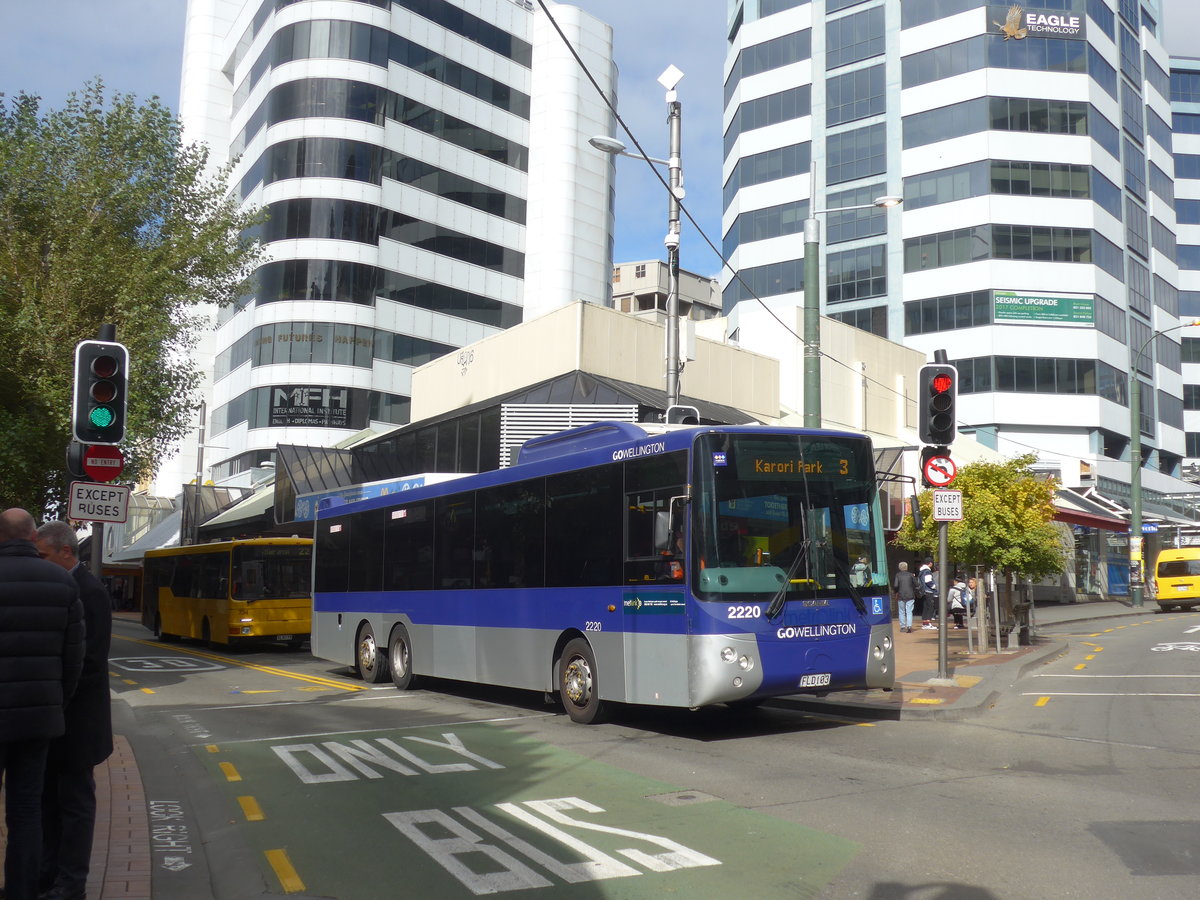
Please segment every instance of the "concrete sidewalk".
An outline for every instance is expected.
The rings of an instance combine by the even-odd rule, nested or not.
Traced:
[[[967,630],[950,629],[947,634],[947,679],[939,678],[939,631],[916,629],[910,633],[899,633],[898,624],[894,635],[897,683],[893,692],[865,691],[834,692],[823,697],[801,695],[771,699],[765,705],[809,711],[820,711],[880,719],[904,719],[921,717],[953,719],[989,705],[1001,684],[1013,680],[1065,651],[1067,641],[1038,636],[1038,628],[1072,622],[1155,615],[1159,607],[1152,601],[1138,610],[1121,601],[1087,601],[1074,603],[1037,605],[1033,610],[1034,636],[1031,645],[1008,650],[1002,638],[1000,653],[996,652],[994,634],[987,649],[979,647],[976,640],[969,654]]]

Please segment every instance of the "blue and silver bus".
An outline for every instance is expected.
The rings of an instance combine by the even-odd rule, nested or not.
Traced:
[[[713,704],[752,705],[769,696],[894,686],[894,655],[883,538],[872,446],[868,437],[847,432],[756,426],[673,426],[604,422],[529,440],[514,466],[322,510],[315,525],[312,653],[355,669],[365,681],[411,689],[427,676],[558,693],[572,720],[598,722],[612,702],[695,708]]]

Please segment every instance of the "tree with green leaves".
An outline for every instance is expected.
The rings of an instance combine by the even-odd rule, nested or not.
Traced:
[[[191,352],[208,321],[207,304],[229,304],[244,292],[262,250],[247,234],[258,214],[240,210],[228,187],[229,167],[213,171],[204,145],[184,142],[180,122],[156,97],[140,104],[131,94],[107,97],[99,80],[69,96],[63,108],[42,113],[37,97],[22,93],[11,99],[0,94],[0,371],[7,389],[0,398],[0,507],[23,505],[36,515],[63,502],[66,492],[65,452],[69,439],[74,346],[82,339],[96,338],[103,323],[116,325],[116,339],[130,348],[131,374],[123,482],[147,479],[186,432],[198,403],[199,374]]]
[[[963,492],[963,520],[948,523],[947,538],[949,556],[962,565],[979,565],[1002,572],[1009,587],[1014,576],[1023,575],[1035,580],[1062,572],[1066,561],[1060,536],[1053,523],[1056,480],[1035,473],[1032,468],[1037,456],[1026,454],[1001,462],[977,462],[962,466],[952,487]],[[897,544],[921,556],[937,557],[939,523],[932,519],[932,490],[920,494],[922,529],[915,529],[911,515],[905,518],[895,540]]]

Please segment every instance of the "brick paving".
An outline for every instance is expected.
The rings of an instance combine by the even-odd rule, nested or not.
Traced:
[[[152,897],[151,882],[151,856],[147,810],[139,769],[128,739],[122,735],[114,735],[114,753],[105,763],[96,767],[97,816],[86,896],[95,900],[148,900]],[[0,820],[0,857],[6,846],[6,829]]]

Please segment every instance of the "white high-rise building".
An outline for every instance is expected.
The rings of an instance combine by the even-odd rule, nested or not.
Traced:
[[[803,222],[811,210],[810,169],[815,169],[817,211],[868,204],[881,195],[904,195],[900,208],[820,213],[822,313],[925,352],[944,349],[961,372],[957,419],[983,441],[1008,454],[1032,452],[1068,485],[1089,484],[1118,504],[1128,504],[1130,475],[1130,368],[1136,369],[1146,503],[1169,502],[1186,453],[1168,55],[1160,40],[1163,24],[1158,0],[1039,0],[1028,5],[963,0],[730,0],[725,86],[724,246],[742,280],[723,276],[724,307],[743,346],[777,355],[784,340],[799,359],[799,342],[776,329],[750,328],[764,303],[791,317],[804,300]],[[800,366],[785,380],[783,404],[800,408]]]
[[[408,422],[413,367],[532,317],[577,300],[610,304],[613,159],[587,146],[588,136],[612,132],[612,115],[540,8],[527,0],[189,0],[180,108],[187,138],[208,143],[216,166],[236,159],[231,181],[237,198],[268,213],[261,232],[268,258],[238,309],[222,310],[198,360],[209,375],[205,479],[225,480],[269,460],[278,444],[328,446],[370,425]],[[607,94],[614,94],[611,27],[576,8],[550,3],[548,9]],[[161,489],[168,493],[196,475],[196,446],[186,447],[158,476]]]
[[[1185,322],[1200,319],[1200,58],[1172,56],[1170,70],[1176,209],[1178,229],[1178,255],[1180,270],[1180,317]],[[1188,478],[1194,481],[1200,476],[1200,327],[1186,326],[1182,332],[1182,354],[1184,381],[1184,413]]]

